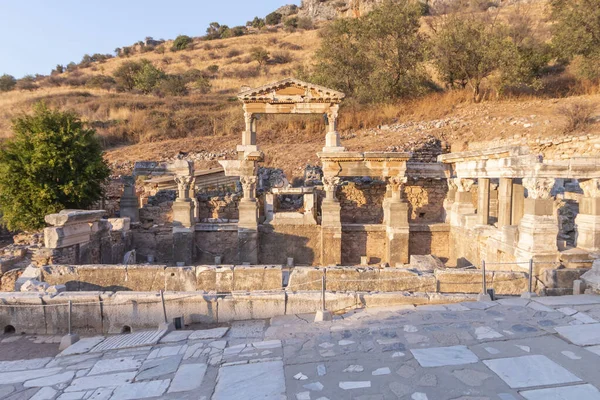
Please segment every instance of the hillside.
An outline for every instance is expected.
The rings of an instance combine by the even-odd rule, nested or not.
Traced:
[[[0,138],[10,137],[10,119],[19,113],[28,111],[33,103],[42,100],[50,105],[77,112],[96,129],[107,151],[107,157],[116,174],[129,173],[135,160],[170,160],[182,153],[197,160],[210,162],[223,157],[232,157],[244,125],[241,105],[234,96],[244,84],[253,87],[299,74],[314,62],[313,55],[320,43],[318,30],[312,29],[289,32],[280,27],[251,31],[249,35],[209,41],[194,38],[193,44],[183,51],[171,52],[172,40],[164,43],[165,52],[155,50],[143,52],[139,44],[131,56],[112,58],[54,76],[39,79],[35,91],[13,91],[0,94]],[[385,105],[357,105],[350,101],[342,108],[339,127],[344,145],[350,150],[401,149],[412,150],[437,139],[457,149],[464,148],[467,143],[502,138],[514,140],[516,136],[534,140],[562,136],[568,119],[558,111],[566,105],[582,103],[600,105],[600,98],[595,87],[581,87],[565,90],[562,86],[571,79],[568,71],[557,77],[548,77],[547,90],[534,96],[529,94],[508,95],[500,100],[490,97],[480,104],[471,103],[469,91],[457,90],[430,94],[420,99]],[[290,175],[300,176],[306,163],[317,163],[316,153],[323,146],[325,127],[322,116],[269,116],[258,121],[258,142],[266,154],[266,165],[282,168]],[[191,86],[187,97],[160,96],[90,87],[90,79],[95,76],[111,76],[124,61],[138,61],[145,58],[168,74],[184,74],[190,70],[209,71],[212,89],[208,95]],[[529,12],[536,15],[537,29],[545,30],[544,1],[528,5]],[[262,68],[250,57],[254,47],[262,47],[270,53],[271,61]],[[600,124],[592,123],[573,135],[600,133]],[[346,11],[358,4],[362,13],[372,2],[346,1]],[[501,10],[503,16],[519,5],[508,5]],[[299,13],[307,13],[309,1]]]

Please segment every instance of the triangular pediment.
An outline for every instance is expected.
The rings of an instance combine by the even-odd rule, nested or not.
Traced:
[[[338,91],[292,78],[287,79],[252,89],[243,89],[237,97],[244,102],[284,103],[291,103],[331,102],[338,103],[345,97],[345,94]]]

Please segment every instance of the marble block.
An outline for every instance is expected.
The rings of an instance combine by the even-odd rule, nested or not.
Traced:
[[[512,388],[524,388],[549,385],[555,385],[582,381],[581,379],[545,356],[541,355],[532,355],[527,356],[487,360],[482,361],[486,365]]]
[[[575,325],[556,327],[555,330],[562,336],[574,344],[581,346],[585,346],[600,345],[600,322],[595,324]]]
[[[282,360],[261,363],[243,364],[220,368],[218,375],[216,387],[212,400],[228,400],[238,398],[242,392],[247,399],[274,399],[285,398],[285,380]]]
[[[519,392],[523,397],[528,400],[600,400],[600,392],[593,386],[589,384],[581,385],[563,387],[540,389]]]
[[[436,367],[454,365],[460,365],[476,363],[479,361],[478,357],[470,350],[465,346],[452,346],[450,347],[443,347],[423,349],[415,349],[411,350],[414,356],[422,367]]]

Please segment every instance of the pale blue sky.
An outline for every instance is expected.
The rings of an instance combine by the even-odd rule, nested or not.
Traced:
[[[130,45],[149,36],[156,38],[173,39],[179,34],[194,36],[204,35],[208,24],[214,21],[231,26],[242,25],[256,16],[263,17],[270,12],[285,4],[300,4],[300,0],[181,0],[177,1],[133,0],[0,0],[0,74],[7,73],[19,78],[27,74],[48,74],[58,64],[67,64],[71,61],[78,63],[84,54],[103,53],[113,53],[114,48]]]

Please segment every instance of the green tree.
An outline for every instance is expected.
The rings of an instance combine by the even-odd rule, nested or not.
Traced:
[[[171,48],[171,51],[180,51],[186,49],[193,42],[192,38],[186,35],[179,35],[175,39]]]
[[[411,0],[385,0],[381,6],[365,16],[355,19],[340,19],[330,24],[322,34],[322,43],[317,52],[317,62],[314,75],[316,81],[343,91],[361,101],[380,101],[419,94],[428,88],[428,81],[422,64],[425,54],[425,37],[419,33],[420,23],[420,8],[417,3]]]
[[[272,25],[270,26],[276,25],[280,23],[282,19],[282,15],[281,14],[276,12],[272,12],[266,16],[265,21],[267,25]]]
[[[150,61],[146,59],[142,59],[140,63],[141,63],[141,67],[139,71],[135,74],[133,78],[134,82],[134,87],[139,90],[145,94],[151,93],[158,85],[160,81],[166,78],[166,74],[160,69],[154,66]]]
[[[265,25],[265,20],[261,18],[257,17],[256,17],[252,20],[254,21],[249,22],[249,25],[257,29],[262,29]]]
[[[17,83],[16,79],[12,75],[4,74],[0,77],[0,92],[4,92],[9,91],[14,89]]]
[[[251,59],[259,64],[259,68],[263,66],[269,61],[270,55],[268,51],[262,47],[255,47],[251,49],[250,54]]]
[[[143,65],[139,62],[131,61],[125,61],[116,69],[113,75],[118,86],[123,90],[129,91],[134,89],[135,85],[135,78],[141,69]]]
[[[530,21],[525,15],[513,14],[510,19],[512,22],[508,24],[501,23],[496,17],[489,14],[471,13],[453,13],[439,19],[432,27],[435,33],[432,42],[433,61],[441,77],[448,87],[453,87],[457,84],[463,88],[468,85],[472,89],[474,102],[482,101],[482,85],[485,80],[496,90],[497,95],[501,94],[505,88],[512,86],[530,86],[536,88],[541,86],[540,76],[548,61],[547,46],[533,34]]]
[[[44,216],[65,209],[87,208],[102,197],[103,185],[111,173],[103,158],[101,147],[94,130],[85,128],[78,116],[74,113],[48,109],[45,105],[40,103],[34,106],[33,115],[24,115],[15,119],[13,125],[14,137],[7,141],[0,151],[0,211],[3,223],[11,230],[30,230],[42,228],[44,224]]]
[[[554,22],[552,44],[557,54],[564,59],[569,60],[579,58],[577,71],[584,77],[595,79],[600,78],[600,0],[550,0],[551,18]]]
[[[188,94],[185,78],[180,75],[168,75],[158,83],[156,90],[160,95],[175,96],[184,96]]]

